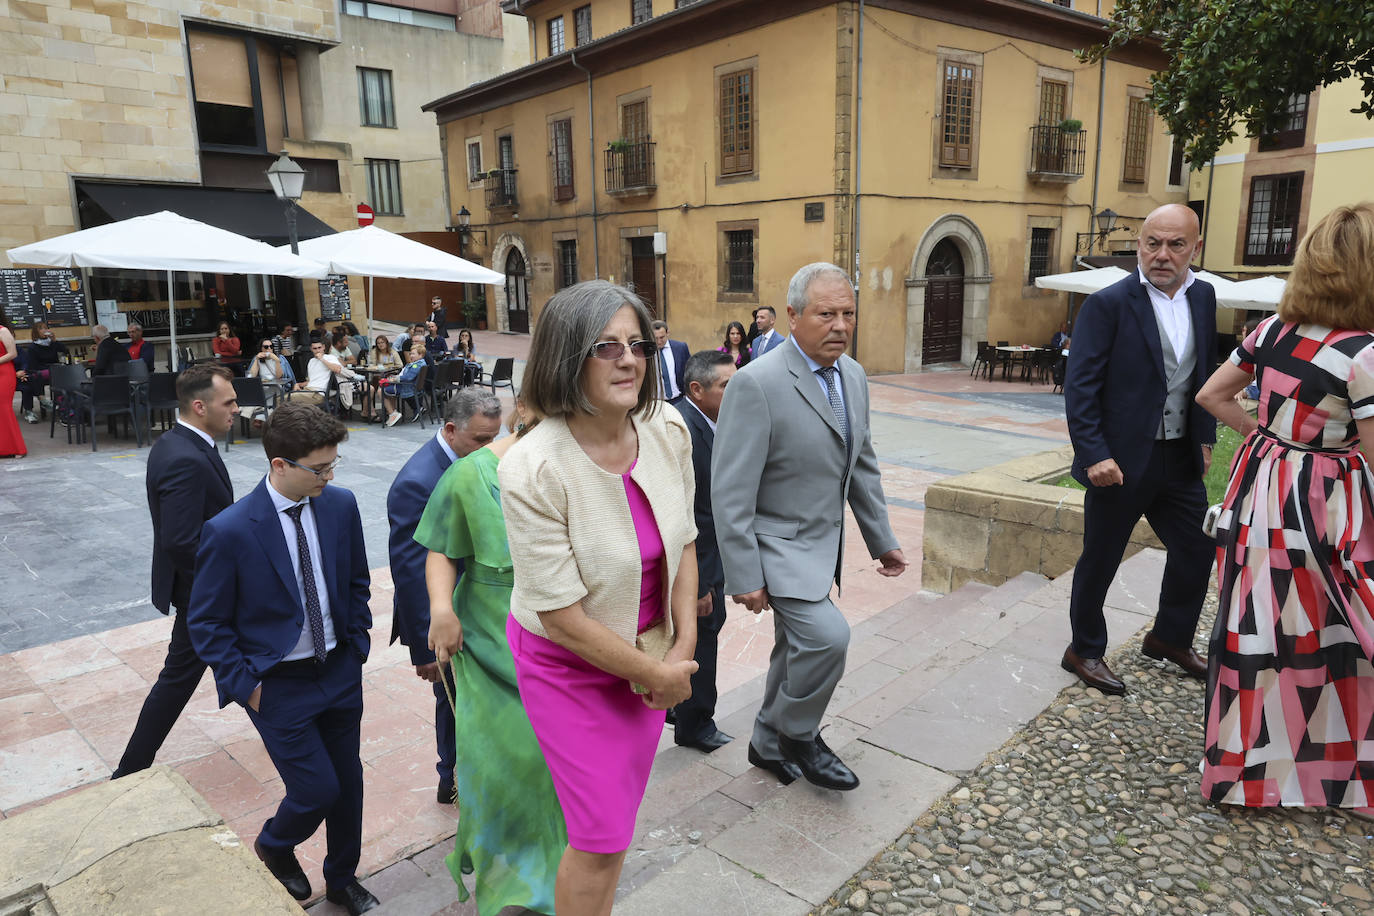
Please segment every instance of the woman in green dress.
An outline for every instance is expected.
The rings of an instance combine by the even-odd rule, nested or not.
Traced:
[[[478,916],[493,916],[506,906],[521,906],[538,913],[553,914],[555,875],[567,841],[564,820],[546,764],[520,700],[505,630],[512,587],[512,566],[501,508],[496,466],[525,428],[523,421],[516,432],[453,463],[441,478],[425,509],[414,539],[430,550],[425,571],[431,607],[430,644],[441,663],[450,658],[455,676],[457,762],[455,776],[460,814],[454,851],[446,859],[462,902],[469,897],[461,875],[474,874]]]

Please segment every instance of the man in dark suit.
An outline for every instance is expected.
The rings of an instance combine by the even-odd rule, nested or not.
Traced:
[[[446,313],[446,309],[443,305],[441,297],[435,295],[431,301],[431,310],[427,318],[427,322],[432,322],[436,324],[440,334],[443,335],[447,328]]]
[[[203,364],[187,368],[177,377],[178,423],[159,438],[149,451],[146,479],[147,497],[153,524],[152,604],[165,615],[174,607],[171,639],[164,665],[143,706],[133,733],[112,778],[117,778],[151,767],[157,752],[199,684],[206,667],[191,645],[186,619],[196,568],[196,556],[204,523],[234,502],[230,477],[216,449],[215,438],[228,432],[238,412],[231,372],[223,366]]]
[[[692,440],[692,452],[696,483],[694,513],[697,528],[696,553],[698,569],[697,640],[694,658],[700,667],[691,677],[692,696],[675,708],[674,737],[677,744],[710,753],[732,740],[731,736],[719,730],[713,718],[717,696],[716,683],[717,638],[726,618],[724,598],[724,574],[716,539],[711,503],[711,464],[716,422],[726,387],[736,370],[731,355],[715,350],[704,350],[692,355],[685,366],[686,394],[676,406],[687,424]]]
[[[658,354],[660,382],[664,399],[675,405],[683,396],[685,392],[684,370],[691,353],[684,342],[670,339],[668,325],[665,321],[657,320],[652,323],[652,329]]]
[[[776,311],[772,306],[761,306],[755,312],[755,327],[758,333],[751,345],[751,360],[757,359],[779,346],[786,338],[775,329]]]
[[[1173,661],[1192,677],[1205,677],[1207,663],[1191,646],[1212,569],[1214,542],[1200,530],[1208,502],[1201,478],[1210,465],[1216,419],[1194,403],[1194,397],[1212,371],[1216,347],[1214,291],[1209,284],[1195,279],[1189,265],[1201,247],[1197,215],[1185,205],[1170,204],[1152,211],[1142,227],[1138,244],[1138,271],[1086,299],[1076,320],[1064,387],[1067,421],[1075,452],[1072,475],[1085,486],[1084,547],[1073,578],[1070,611],[1072,639],[1060,665],[1103,693],[1124,694],[1125,686],[1103,661],[1108,642],[1103,603],[1134,526],[1144,515],[1168,552],[1155,624],[1141,648],[1148,657]]]
[[[438,783],[437,798],[441,804],[452,804],[456,797],[454,774],[456,752],[454,715],[447,698],[454,688],[452,667],[439,664],[428,644],[430,617],[425,572],[428,551],[413,538],[429,498],[442,475],[453,462],[494,441],[501,427],[501,406],[498,398],[479,388],[469,386],[452,396],[444,408],[444,424],[437,433],[409,458],[392,483],[387,499],[390,567],[394,589],[392,643],[398,639],[409,648],[416,675],[434,685]],[[441,675],[449,686],[446,693]]]
[[[294,898],[305,901],[312,892],[293,850],[326,822],[327,852],[323,864],[327,898],[356,916],[379,903],[355,878],[361,851],[363,772],[359,756],[363,666],[370,648],[370,581],[360,514],[352,492],[327,485],[338,462],[338,444],[348,436],[344,423],[317,407],[291,401],[277,408],[263,428],[262,441],[271,469],[252,493],[205,524],[187,622],[194,648],[214,671],[221,707],[236,701],[246,709],[283,781],[286,796],[254,841],[254,851]]]
[[[127,348],[122,344],[112,338],[106,326],[98,324],[92,328],[92,337],[96,344],[96,353],[94,367],[92,371],[93,375],[108,375],[114,373],[114,364],[130,362],[130,358]]]

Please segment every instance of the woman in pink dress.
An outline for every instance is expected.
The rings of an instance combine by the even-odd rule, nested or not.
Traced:
[[[750,351],[743,325],[737,321],[731,321],[727,327],[724,342],[718,350],[731,356],[737,369],[741,368],[749,362],[751,357]]]
[[[649,312],[633,293],[605,281],[590,281],[561,290],[546,304],[532,341],[521,395],[526,406],[544,419],[502,459],[498,474],[514,572],[514,586],[507,629],[521,698],[548,766],[567,825],[568,845],[558,869],[554,898],[559,916],[608,915],[668,709],[689,697],[696,635],[696,531],[692,511],[695,482],[688,429],[676,411],[661,407]]]
[[[0,309],[0,457],[22,457],[28,453],[13,406],[17,382],[16,370],[14,361],[19,352],[4,312]]]

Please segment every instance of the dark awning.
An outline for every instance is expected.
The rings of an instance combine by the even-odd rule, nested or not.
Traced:
[[[209,188],[189,185],[121,184],[77,180],[76,184],[82,229],[165,210],[276,246],[288,244],[284,203],[269,191]],[[333,234],[337,232],[299,205],[296,209],[297,237],[302,240]]]
[[[1133,253],[1121,255],[1090,255],[1084,256],[1080,259],[1094,268],[1113,266],[1119,267],[1129,272],[1137,267],[1137,255]]]

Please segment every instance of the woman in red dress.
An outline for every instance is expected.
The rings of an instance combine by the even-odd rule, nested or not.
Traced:
[[[21,457],[28,454],[13,406],[17,380],[14,361],[18,351],[12,332],[2,310],[0,310],[0,457]]]

